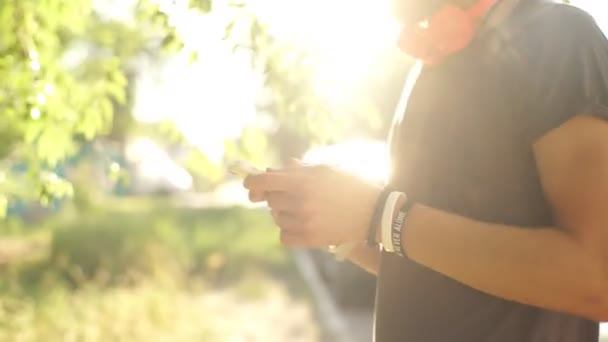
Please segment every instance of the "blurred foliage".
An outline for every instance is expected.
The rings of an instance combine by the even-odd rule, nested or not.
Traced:
[[[141,58],[159,58],[165,52],[173,53],[187,48],[193,62],[202,51],[189,50],[179,33],[179,23],[170,17],[172,1],[136,0],[131,19],[126,20],[109,17],[94,6],[94,0],[12,0],[0,2],[0,76],[3,80],[0,91],[0,218],[4,215],[6,207],[17,199],[40,200],[45,206],[56,198],[73,194],[72,184],[57,169],[58,165],[77,152],[82,143],[102,136],[123,142],[133,129],[132,111],[135,82]],[[209,16],[217,15],[225,21],[226,39],[234,45],[235,50],[244,49],[251,54],[253,67],[264,75],[266,88],[259,110],[277,120],[277,128],[270,131],[257,128],[246,129],[238,141],[226,141],[226,158],[246,158],[259,163],[266,163],[273,150],[281,160],[300,154],[312,144],[329,142],[364,128],[373,134],[383,137],[385,123],[389,121],[368,96],[361,96],[346,108],[336,108],[316,90],[310,52],[295,44],[279,40],[271,35],[266,23],[261,22],[248,2],[191,0],[187,2],[187,9]],[[225,174],[199,151],[194,149],[185,162],[189,170],[204,175],[209,184],[217,184]],[[161,134],[169,133],[168,140],[187,145],[179,133],[160,129]],[[233,8],[232,16],[225,16],[225,7]]]
[[[143,56],[158,55],[160,51],[174,51],[180,48],[178,36],[167,15],[155,0],[138,0],[134,7],[133,22],[107,17],[95,7],[93,0],[64,1],[60,0],[11,0],[0,2],[0,76],[3,81],[0,87],[0,206],[1,219],[9,202],[19,198],[38,199],[48,203],[52,198],[72,194],[71,184],[55,172],[56,166],[77,151],[81,141],[89,141],[100,135],[124,136],[130,123],[131,91],[133,86],[134,62]],[[210,6],[207,1],[192,1],[200,10]]]
[[[258,155],[263,148],[248,154],[246,150],[250,145],[244,140],[252,140],[261,142],[278,150],[279,161],[284,162],[293,157],[298,157],[310,147],[314,145],[333,143],[349,137],[363,136],[384,139],[406,74],[411,64],[405,58],[396,58],[388,52],[382,54],[375,64],[377,68],[371,71],[366,80],[352,95],[347,103],[334,103],[325,95],[320,92],[318,84],[319,71],[315,67],[318,63],[316,53],[295,42],[282,40],[272,35],[269,24],[262,21],[245,1],[240,7],[240,12],[236,19],[227,25],[227,39],[233,43],[235,49],[242,49],[251,52],[253,67],[264,74],[265,86],[264,100],[259,108],[262,113],[270,114],[278,124],[276,130],[270,133],[254,129],[243,132],[240,142],[236,144],[248,158],[252,158],[251,154]]]
[[[234,281],[249,268],[270,267],[270,269],[285,267],[288,260],[286,252],[280,246],[271,219],[263,212],[239,208],[212,209],[176,208],[169,200],[157,199],[118,199],[105,201],[103,210],[94,205],[87,210],[68,210],[44,225],[44,230],[50,234],[48,256],[36,263],[3,270],[18,277],[0,276],[0,289],[14,291],[30,287],[44,291],[44,283],[50,279],[72,286],[80,287],[93,280],[105,286],[137,282],[141,279],[153,278],[176,280],[198,274],[205,274],[208,281],[214,280],[218,284]]]
[[[134,124],[131,114],[138,61],[144,58],[160,58],[161,52],[175,52],[184,46],[161,5],[153,0],[138,0],[133,7],[133,21],[108,17],[94,6],[94,0],[65,1],[61,0],[16,0],[0,2],[0,75],[3,80],[0,90],[0,200],[0,220],[4,215],[7,207],[17,201],[39,200],[46,206],[55,199],[73,194],[72,184],[56,171],[59,165],[77,152],[84,141],[90,141],[99,136],[106,136],[123,142]],[[191,8],[204,12],[210,10],[210,1],[191,1]]]
[[[47,295],[35,301],[28,297],[0,295],[0,341],[38,342],[89,341],[94,342],[119,341],[222,341],[217,337],[218,326],[214,320],[214,313],[203,305],[200,294],[181,291],[151,283],[132,287],[113,288],[102,291],[95,288],[88,288],[83,291],[73,292],[66,288],[58,286],[47,288]]]
[[[71,340],[102,341],[140,341],[155,340],[190,341],[195,340],[220,341],[243,328],[236,317],[230,323],[225,320],[237,308],[279,291],[273,281],[300,282],[288,255],[279,245],[270,218],[262,211],[237,208],[202,210],[176,207],[166,200],[122,199],[109,201],[105,209],[67,210],[44,225],[44,235],[40,231],[31,237],[44,252],[25,262],[14,261],[0,265],[0,341],[60,341]],[[305,295],[301,287],[293,287],[294,294]],[[206,295],[216,298],[207,302]]]

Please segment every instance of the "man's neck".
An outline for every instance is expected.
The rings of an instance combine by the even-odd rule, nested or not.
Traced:
[[[464,8],[469,8],[475,4],[478,0],[452,0],[453,4],[459,7]]]
[[[492,12],[487,19],[486,23],[486,27],[490,27],[489,28],[497,26],[510,15],[517,6],[521,0],[498,0],[500,1],[496,4],[496,8]]]

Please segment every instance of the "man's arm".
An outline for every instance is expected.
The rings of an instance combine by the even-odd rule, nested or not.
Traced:
[[[368,247],[366,242],[360,242],[357,246],[349,255],[349,260],[365,270],[377,276],[379,274],[380,256],[380,251],[379,247]],[[376,241],[381,241],[381,227],[376,227]],[[399,199],[396,205],[401,206],[405,204],[405,200]],[[398,212],[393,213],[393,223],[397,218]]]
[[[361,242],[352,250],[348,257],[348,259],[356,265],[368,272],[372,274],[377,276],[379,271],[380,257],[380,251],[377,247],[373,248],[368,246],[365,242]]]
[[[540,138],[534,146],[539,173],[546,196],[554,211],[558,227],[534,229],[482,222],[420,205],[414,206],[408,216],[404,233],[405,250],[411,259],[436,271],[479,290],[499,297],[531,305],[578,315],[599,321],[608,319],[608,122],[589,116],[577,116]]]
[[[578,315],[595,320],[608,320],[608,215],[608,122],[590,116],[576,116],[540,138],[534,145],[539,174],[545,194],[555,213],[555,226],[527,228],[483,222],[416,204],[409,214],[403,231],[405,250],[412,260],[462,283],[495,296],[535,306]],[[339,241],[364,241],[375,201],[380,190],[351,176],[327,167],[314,167],[284,172],[273,172],[247,178],[244,185],[252,191],[264,191],[269,193],[267,201],[272,209],[290,213],[297,221],[286,216],[276,221],[281,230],[282,243],[289,246],[310,247],[326,246]],[[325,191],[333,187],[349,191]]]

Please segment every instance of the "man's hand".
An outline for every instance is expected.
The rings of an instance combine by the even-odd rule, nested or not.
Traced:
[[[273,217],[281,230],[281,242],[285,245],[295,247],[324,247],[349,242],[366,240],[367,232],[376,201],[381,189],[354,176],[327,166],[311,166],[299,165],[280,170],[271,170],[262,174],[247,177],[244,184],[250,191],[250,198],[255,201],[266,200],[273,213]]]

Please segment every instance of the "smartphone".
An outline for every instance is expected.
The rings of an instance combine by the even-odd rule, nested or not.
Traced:
[[[228,171],[233,174],[243,179],[250,175],[254,175],[259,174],[264,172],[264,171],[255,167],[248,162],[243,160],[239,160],[233,162],[228,165]]]
[[[253,175],[263,173],[264,171],[255,167],[248,162],[242,160],[238,160],[233,162],[228,165],[228,171],[231,173],[244,179],[249,175]],[[334,246],[330,246],[328,249],[329,252],[335,255],[338,261],[342,261],[346,260],[348,256],[356,246],[356,243],[348,243],[340,245]]]

